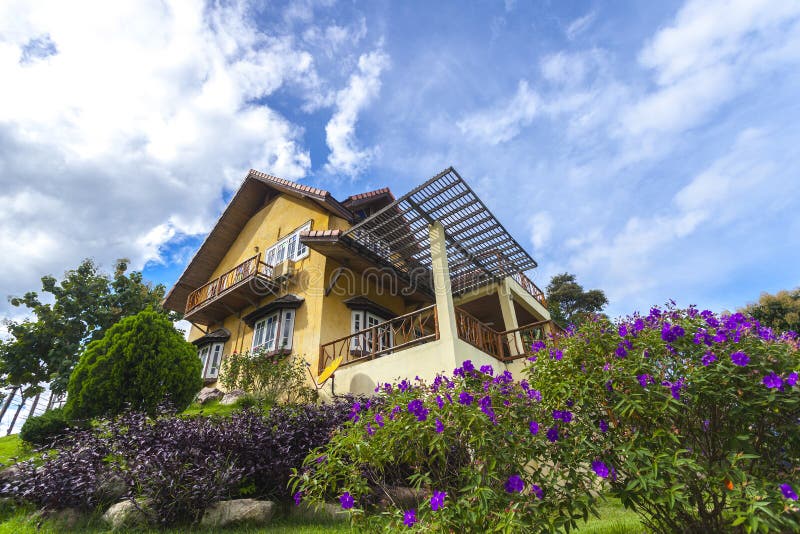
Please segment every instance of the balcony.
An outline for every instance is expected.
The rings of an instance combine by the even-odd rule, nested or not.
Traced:
[[[184,318],[188,321],[205,325],[213,324],[238,311],[249,305],[255,306],[262,297],[275,293],[278,285],[273,276],[273,268],[260,260],[260,252],[236,266],[219,277],[212,280],[189,294],[187,300]]]
[[[530,355],[532,345],[535,341],[547,339],[548,334],[558,327],[551,321],[539,321],[514,329],[500,332],[483,323],[462,309],[456,308],[456,322],[458,335],[460,339],[502,362],[509,362]]]
[[[319,374],[332,362],[338,358],[342,358],[340,366],[345,366],[371,360],[381,356],[439,339],[438,321],[435,304],[421,309],[373,326],[327,343],[320,346],[319,369]]]
[[[546,308],[547,306],[544,292],[522,272],[518,272],[511,275],[512,279],[519,283],[522,288],[537,300],[540,304]]]

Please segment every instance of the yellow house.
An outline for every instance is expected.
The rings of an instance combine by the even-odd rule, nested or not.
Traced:
[[[217,381],[222,360],[231,353],[256,350],[297,355],[307,360],[315,376],[338,358],[342,360],[329,387],[337,393],[371,393],[378,383],[417,376],[430,380],[438,373],[449,373],[464,361],[514,371],[534,341],[554,332],[541,290],[524,273],[537,265],[451,166],[397,200],[387,188],[355,195],[338,202],[329,192],[251,170],[218,221],[165,299],[166,308],[181,312],[193,326],[189,335],[204,363],[203,376],[209,386]]]

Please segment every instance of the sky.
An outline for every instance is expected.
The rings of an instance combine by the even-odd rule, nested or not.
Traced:
[[[800,3],[795,0],[616,1],[394,2],[383,1],[205,2],[196,1],[60,2],[5,0],[0,9],[0,317],[20,318],[4,297],[38,289],[41,275],[59,275],[89,256],[110,271],[116,258],[127,258],[152,281],[172,285],[250,168],[329,190],[338,198],[387,185],[399,196],[452,164],[539,264],[529,275],[541,288],[560,271],[574,273],[582,285],[606,291],[609,315],[623,315],[671,300],[717,311],[736,309],[768,292],[800,286]]]

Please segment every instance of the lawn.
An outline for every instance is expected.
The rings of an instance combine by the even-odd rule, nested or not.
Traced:
[[[25,443],[21,441],[18,434],[13,434],[11,435],[0,438],[0,464],[8,466],[13,463],[30,458],[34,455],[33,451]]]
[[[67,532],[100,534],[111,531],[97,518],[89,519],[70,531],[54,521],[43,521],[30,515],[31,509],[9,510],[4,516],[0,516],[0,534],[57,534]],[[644,531],[635,514],[623,509],[617,500],[612,500],[600,506],[600,519],[593,518],[585,525],[578,529],[579,534],[637,534]],[[323,522],[297,518],[283,518],[275,521],[271,526],[259,528],[247,527],[233,528],[222,531],[228,534],[293,534],[344,533],[352,531],[347,522]],[[178,534],[188,532],[201,533],[220,532],[220,530],[181,527],[161,530],[139,530],[135,532],[158,534]]]

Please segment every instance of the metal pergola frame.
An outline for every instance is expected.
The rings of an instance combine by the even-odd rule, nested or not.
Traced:
[[[519,244],[489,210],[453,167],[449,167],[421,185],[346,231],[343,235],[385,259],[398,271],[424,284],[430,284],[431,257],[428,226],[437,220],[444,228],[452,288],[454,294],[460,294],[481,286],[536,267],[537,263]],[[421,276],[420,269],[427,270],[427,276]]]

